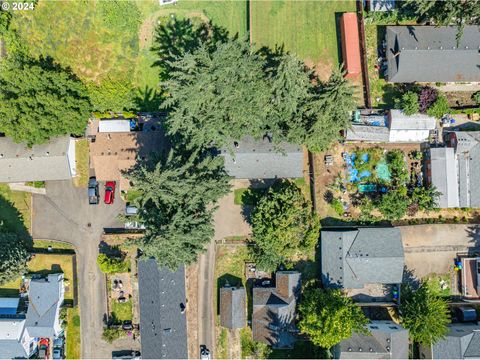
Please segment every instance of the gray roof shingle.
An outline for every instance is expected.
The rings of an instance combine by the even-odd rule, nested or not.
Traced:
[[[394,284],[402,282],[404,263],[404,252],[399,229],[393,228],[360,228],[348,230],[325,230],[321,232],[321,253],[322,281],[324,286],[351,289],[361,289],[367,284]]]
[[[432,358],[437,359],[455,359],[480,358],[480,326],[476,324],[451,324],[449,326],[450,330],[447,336],[443,339],[432,345]]]
[[[480,32],[478,26],[465,26],[463,35],[458,46],[456,41],[457,27],[413,26],[387,26],[386,38],[387,42],[388,81],[392,82],[476,82],[480,81],[480,73],[478,52],[480,45]]]
[[[188,343],[186,325],[186,314],[181,312],[181,304],[186,305],[185,284],[185,272],[184,265],[174,272],[164,267],[159,269],[154,259],[138,261],[138,276],[140,308],[140,324],[142,359],[188,359]]]
[[[301,273],[294,271],[280,271],[276,273],[276,287],[264,288],[257,287],[253,288],[253,302],[252,329],[253,339],[267,344],[275,348],[292,348],[296,340],[294,333],[296,316],[296,304],[300,294],[301,278]]]
[[[246,323],[246,295],[245,288],[224,287],[220,289],[220,314],[221,326],[226,327],[231,329],[244,327]]]
[[[354,141],[377,142],[382,142],[389,143],[389,131],[388,127],[380,126],[375,126],[359,124],[352,124],[350,128],[346,130],[346,141]]]
[[[18,144],[8,137],[0,137],[0,170],[0,182],[15,182],[36,181],[59,180],[66,180],[72,177],[68,156],[68,152],[71,139],[67,136],[52,139],[50,142],[40,145],[35,145],[30,149],[24,144]]]
[[[230,149],[225,148],[221,150],[221,154],[224,158],[225,162],[225,168],[228,174],[238,179],[263,179],[286,178],[299,178],[303,177],[304,152],[301,146],[285,143],[276,144],[272,143],[267,139],[260,140],[256,140],[250,137],[246,137],[237,142],[239,147],[232,146]]]
[[[440,208],[459,207],[459,197],[458,184],[457,169],[454,150],[453,148],[430,148],[431,174],[431,183],[441,194],[438,201],[438,205]]]
[[[409,346],[408,331],[401,326],[391,321],[373,321],[368,325],[368,329],[371,335],[367,335],[355,333],[349,338],[344,340],[334,348],[334,353],[336,358],[347,359],[407,359]]]

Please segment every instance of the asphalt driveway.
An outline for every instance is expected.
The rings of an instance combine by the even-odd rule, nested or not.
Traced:
[[[400,227],[405,254],[405,264],[409,270],[413,270],[416,277],[421,278],[432,273],[440,274],[444,274],[449,272],[453,266],[453,262],[458,253],[476,251],[480,251],[480,225],[433,224],[435,225],[426,225],[406,226]]]
[[[106,205],[101,201],[99,205],[88,205],[87,189],[75,188],[71,181],[55,181],[46,183],[46,195],[33,194],[33,218],[32,231],[34,239],[47,239],[65,241],[75,245],[77,250],[77,265],[82,338],[82,358],[111,358],[111,350],[107,344],[100,339],[103,329],[103,318],[106,312],[105,284],[104,277],[96,263],[100,238],[104,228],[122,227],[122,223],[118,221],[117,215],[124,210],[125,203],[121,200],[117,187],[114,205]],[[100,184],[100,196],[104,194],[104,185]]]

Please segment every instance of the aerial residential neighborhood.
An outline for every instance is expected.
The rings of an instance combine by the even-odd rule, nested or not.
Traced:
[[[23,2],[0,0],[0,359],[474,359],[480,355],[480,0],[34,0]]]

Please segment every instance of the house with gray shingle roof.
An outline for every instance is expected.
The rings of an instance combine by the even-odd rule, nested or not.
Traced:
[[[60,309],[64,300],[64,276],[62,272],[61,274],[49,274],[48,276],[36,279],[31,279],[29,286],[29,295],[28,293],[29,304],[27,312],[25,326],[30,336],[35,337],[50,338],[56,336],[61,332]]]
[[[402,282],[404,263],[404,253],[400,230],[396,228],[357,228],[353,229],[323,230],[321,234],[321,272],[322,282],[325,287],[351,289],[361,289],[368,284],[398,284]]]
[[[241,287],[238,288],[227,286],[220,289],[220,318],[221,326],[231,329],[243,328],[246,324],[246,295],[245,288]]]
[[[29,334],[25,327],[25,314],[18,314],[16,315],[10,315],[6,317],[0,315],[0,358],[3,359],[26,358],[27,359],[33,355],[37,348],[37,342],[35,338],[29,335]]]
[[[409,342],[408,331],[400,325],[390,321],[371,321],[367,326],[368,330],[370,334],[353,333],[351,337],[342,341],[334,347],[332,352],[335,359],[408,359],[409,351]]]
[[[185,269],[182,265],[174,272],[164,267],[159,269],[157,263],[154,259],[138,261],[138,275],[140,318],[141,352],[143,359],[188,359],[188,345],[185,308],[186,304],[185,285]]]
[[[284,349],[293,348],[296,340],[296,305],[299,298],[301,287],[301,273],[294,271],[277,271],[275,279],[275,287],[253,287],[253,303],[252,328],[253,340],[265,343],[276,349]]]
[[[444,137],[448,148],[431,148],[429,157],[426,161],[427,173],[427,181],[438,190],[441,194],[439,202],[439,207],[444,208],[458,207],[467,208],[476,208],[480,207],[480,131],[447,131]]]
[[[303,177],[304,152],[301,146],[284,142],[276,144],[272,142],[270,137],[266,136],[260,140],[256,140],[251,137],[246,137],[238,141],[233,142],[231,147],[225,147],[219,152],[224,158],[226,172],[231,176],[237,179],[265,179],[288,178],[299,178]]]
[[[51,139],[47,144],[34,145],[30,148],[23,144],[16,144],[11,138],[5,137],[0,137],[0,172],[0,183],[9,183],[33,181],[64,180],[70,179],[76,175],[75,160],[75,140],[67,136]]]
[[[480,82],[480,64],[478,52],[480,48],[480,29],[476,26],[465,26],[462,36],[457,44],[457,28],[453,26],[386,26],[386,39],[387,45],[386,54],[388,67],[387,74],[389,82],[400,83],[423,82]]]
[[[445,338],[430,346],[420,346],[420,357],[428,359],[476,359],[480,358],[480,326],[476,324],[449,324],[449,332]]]

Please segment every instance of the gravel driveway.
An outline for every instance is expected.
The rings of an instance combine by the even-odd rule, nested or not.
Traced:
[[[407,268],[412,270],[419,279],[431,273],[444,274],[449,272],[453,265],[453,261],[458,252],[462,252],[476,250],[480,250],[480,225],[461,225],[435,224],[433,225],[425,225],[407,226],[399,227],[401,231],[405,254],[405,264]]]
[[[75,188],[71,181],[55,181],[46,183],[46,195],[33,194],[33,218],[32,231],[34,239],[48,239],[66,241],[76,246],[77,254],[77,265],[82,341],[82,358],[111,358],[112,347],[100,339],[103,329],[103,318],[106,311],[105,285],[103,276],[96,263],[100,238],[104,228],[122,227],[122,223],[117,220],[117,215],[123,211],[125,204],[121,199],[117,190],[115,201],[113,205],[106,205],[101,201],[99,205],[88,205],[87,189]],[[103,196],[104,186],[100,184],[100,195]]]

